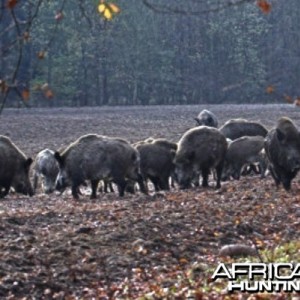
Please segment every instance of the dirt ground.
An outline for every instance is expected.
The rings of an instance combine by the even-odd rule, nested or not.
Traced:
[[[86,194],[78,201],[74,201],[70,193],[45,195],[40,191],[32,198],[12,193],[0,201],[0,299],[135,299],[147,293],[154,295],[161,288],[179,290],[178,283],[187,271],[201,265],[194,279],[194,284],[199,290],[208,279],[207,270],[221,260],[217,254],[222,246],[234,243],[242,243],[250,246],[257,245],[259,250],[270,249],[289,241],[299,239],[300,219],[300,186],[298,177],[292,182],[292,192],[286,193],[282,188],[276,189],[270,176],[263,180],[254,176],[224,183],[221,189],[207,188],[196,188],[186,191],[173,189],[169,192],[129,195],[121,199],[115,194],[101,194],[93,202]],[[29,156],[33,157],[44,148],[58,150],[84,134],[95,133],[125,138],[133,142],[150,137],[164,137],[176,142],[184,132],[195,125],[194,117],[204,108],[211,110],[219,119],[220,124],[231,118],[244,118],[259,121],[269,128],[273,127],[280,116],[290,116],[300,128],[300,108],[289,105],[198,105],[194,106],[171,106],[29,109],[6,109],[0,117],[0,133],[8,136]],[[183,291],[177,298],[186,299]]]

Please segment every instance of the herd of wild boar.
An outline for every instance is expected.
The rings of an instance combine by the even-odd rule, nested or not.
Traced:
[[[253,171],[260,174],[262,179],[269,171],[277,186],[281,183],[286,190],[290,189],[292,180],[300,169],[300,133],[290,118],[283,117],[278,120],[275,128],[268,130],[260,123],[241,119],[230,120],[218,129],[218,119],[213,113],[204,109],[196,118],[197,126],[186,131],[177,143],[172,142],[162,138],[151,138],[131,144],[124,139],[92,134],[84,135],[69,145],[65,147],[63,151],[43,150],[36,156],[33,166],[33,186],[30,180],[30,170],[33,160],[29,158],[6,136],[0,136],[0,198],[6,197],[11,188],[16,192],[31,196],[37,191],[41,180],[44,193],[51,193],[56,190],[62,192],[70,186],[73,198],[78,199],[80,194],[80,187],[90,183],[91,189],[91,198],[96,198],[99,190],[114,192],[113,182],[117,187],[119,196],[123,196],[125,192],[134,193],[137,188],[144,193],[148,193],[148,182],[152,183],[155,191],[170,190],[170,183],[174,188],[177,184],[182,189],[200,185],[200,181],[203,187],[208,187],[210,175],[216,182],[216,188],[221,188],[221,182],[232,178],[238,180],[241,175]]]

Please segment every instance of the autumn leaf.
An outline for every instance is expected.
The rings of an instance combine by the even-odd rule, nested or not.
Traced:
[[[54,96],[54,94],[51,89],[49,89],[45,92],[44,93],[44,94],[47,99],[52,99]]]
[[[271,5],[268,1],[264,0],[258,0],[257,2],[257,6],[260,8],[263,13],[268,14],[271,10]]]
[[[284,98],[287,103],[293,103],[292,97],[288,95],[284,95]]]
[[[45,51],[39,51],[37,55],[38,58],[42,60],[43,59],[45,58]]]
[[[274,93],[275,89],[273,85],[272,87],[271,85],[267,87],[266,90],[267,93],[270,94]]]
[[[8,86],[6,82],[7,81],[1,80],[0,81],[0,90],[2,93],[6,93],[8,90]]]
[[[57,21],[61,21],[64,17],[63,13],[61,11],[57,12],[57,14],[55,16],[55,20]]]
[[[6,4],[7,8],[12,9],[15,7],[18,2],[18,0],[8,0]]]
[[[113,13],[119,13],[120,12],[120,8],[116,5],[114,3],[110,3],[108,4],[110,8]]]
[[[105,9],[104,14],[103,12],[103,17],[104,15],[105,19],[110,20],[112,19],[112,14],[110,10],[111,9]]]
[[[187,264],[188,262],[189,261],[185,258],[180,258],[179,261],[181,264]]]
[[[25,41],[28,41],[30,39],[30,35],[28,31],[26,31],[23,33],[23,37]]]
[[[25,88],[22,92],[21,95],[22,93],[22,97],[24,101],[28,101],[30,97],[30,93],[29,89]]]
[[[106,5],[103,3],[101,3],[98,7],[99,14],[100,12],[101,14],[104,13],[105,9],[106,9]]]
[[[111,20],[113,18],[114,14],[118,14],[120,11],[120,9],[116,4],[112,3],[105,3],[104,1],[100,1],[102,2],[98,5],[98,10],[101,15],[107,20]]]

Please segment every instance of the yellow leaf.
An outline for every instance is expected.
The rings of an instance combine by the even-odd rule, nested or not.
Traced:
[[[110,10],[111,9],[105,9],[104,14],[103,13],[104,17],[108,20],[111,20],[112,18],[112,14]]]
[[[113,13],[119,13],[120,12],[120,8],[115,4],[114,3],[110,3],[108,4],[110,8]]]
[[[98,7],[99,14],[100,13],[104,13],[106,9],[107,9],[105,4],[103,3],[101,3]]]

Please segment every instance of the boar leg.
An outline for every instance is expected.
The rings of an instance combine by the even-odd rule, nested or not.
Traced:
[[[36,191],[38,184],[38,177],[39,177],[37,173],[38,172],[35,172],[34,177],[33,187],[34,193]]]
[[[264,159],[261,159],[259,162],[260,177],[263,178],[265,178],[266,168],[267,170],[266,161],[265,163]]]
[[[160,191],[159,180],[159,178],[154,176],[148,175],[150,176],[148,176],[151,181],[153,184],[156,192]]]
[[[123,178],[117,178],[115,179],[114,180],[114,181],[116,184],[118,188],[119,197],[123,197],[124,195],[127,183],[125,179]]]
[[[99,181],[100,180],[91,180],[91,184],[92,192],[90,198],[91,199],[96,199],[97,195],[96,196],[97,192],[97,189]]]
[[[114,192],[113,186],[111,181],[110,181],[106,179],[103,180],[104,187],[104,189],[103,187],[105,193]]]
[[[208,182],[209,172],[210,174],[209,169],[205,168],[204,168],[202,170],[202,176],[203,178],[202,183],[202,187],[207,187],[209,186]]]
[[[126,192],[133,194],[135,194],[135,182],[131,180],[128,180],[127,183],[126,188]]]
[[[169,181],[169,177],[167,176],[166,178],[165,176],[159,179],[159,185],[162,191],[163,190],[170,190]]]
[[[73,182],[72,187],[72,195],[74,198],[74,199],[78,200],[79,198],[79,192],[78,194],[79,188],[79,184],[74,184]]]
[[[293,171],[291,172],[283,172],[283,174],[281,178],[282,183],[286,191],[289,191],[291,187],[291,182],[297,174],[297,171]]]
[[[141,192],[147,195],[148,193],[148,187],[146,179],[145,181],[142,175],[140,174],[138,174],[137,177],[137,181],[140,188]]]
[[[10,188],[10,185],[6,185],[4,186],[4,190],[3,192],[1,187],[0,191],[0,198],[4,198],[9,192]]]
[[[237,165],[234,165],[233,168],[232,177],[236,180],[240,180],[241,166]]]
[[[221,188],[221,181],[223,169],[223,164],[221,164],[217,166],[216,169],[216,187],[217,189]]]
[[[276,187],[278,187],[281,181],[279,177],[276,172],[272,166],[269,166],[269,168],[271,175],[273,178],[275,182]]]

